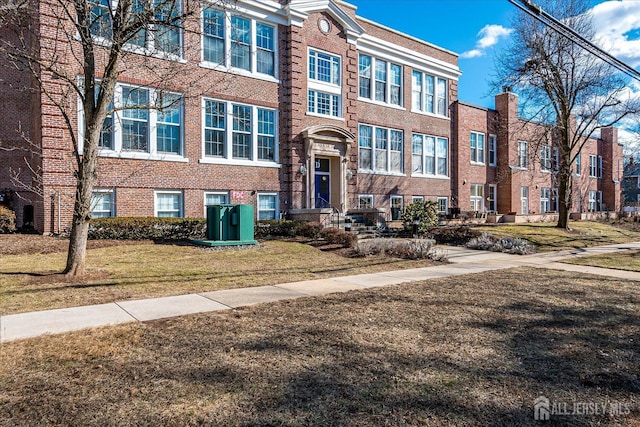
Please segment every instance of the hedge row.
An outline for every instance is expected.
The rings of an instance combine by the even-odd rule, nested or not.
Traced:
[[[201,239],[206,238],[206,220],[199,218],[167,218],[133,217],[92,218],[89,227],[89,239],[93,239],[168,240]],[[272,237],[292,237],[299,236],[311,239],[322,239],[331,244],[339,244],[345,247],[353,247],[357,239],[354,234],[333,228],[323,228],[321,224],[296,220],[290,221],[258,221],[255,226],[255,237],[261,239]]]
[[[15,213],[11,210],[3,206],[0,206],[0,234],[9,233],[15,232],[16,229],[15,224]]]
[[[262,239],[270,237],[292,237],[299,236],[313,239],[317,239],[324,227],[319,223],[315,222],[308,222],[300,220],[287,220],[283,221],[275,220],[264,220],[256,223],[255,230],[255,237]]]
[[[110,217],[108,218],[95,218],[91,220],[89,228],[89,239],[97,239],[166,240],[201,239],[206,238],[206,220],[199,218],[167,218],[145,217]],[[255,238],[263,239],[270,237],[292,237],[299,236],[314,239],[320,238],[323,230],[322,224],[297,220],[287,221],[275,221],[258,221],[255,226]]]
[[[111,217],[107,218],[95,218],[91,220],[89,227],[89,239],[98,239],[163,240],[201,239],[206,237],[206,223],[204,219],[200,218],[177,218],[137,217]]]

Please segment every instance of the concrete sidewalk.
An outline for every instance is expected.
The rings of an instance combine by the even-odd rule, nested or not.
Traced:
[[[523,256],[473,250],[459,247],[437,246],[436,249],[446,254],[451,264],[428,267],[296,282],[276,285],[234,289],[159,298],[129,301],[0,316],[0,343],[48,334],[55,334],[96,327],[139,321],[145,321],[197,313],[225,310],[250,305],[346,291],[391,285],[437,278],[524,266],[581,272],[623,279],[640,281],[640,273],[558,263],[561,259],[640,249],[640,242],[629,243]]]

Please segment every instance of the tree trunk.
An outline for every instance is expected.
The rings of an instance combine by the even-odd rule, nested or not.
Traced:
[[[77,179],[76,194],[74,206],[73,219],[67,259],[67,264],[63,273],[68,276],[80,276],[84,274],[86,251],[86,246],[88,238],[89,223],[91,218],[91,198],[93,189],[93,185],[97,177],[96,169],[98,140],[100,133],[99,128],[92,126],[87,134],[84,145],[84,153],[80,160],[76,174]]]
[[[83,274],[85,269],[86,248],[89,224],[89,219],[77,217],[74,214],[74,225],[71,231],[68,253],[67,262],[64,272],[67,276],[79,276]]]
[[[570,230],[569,223],[569,218],[572,207],[572,186],[571,165],[564,160],[560,166],[560,169],[558,173],[558,202],[559,214],[557,228],[561,228],[566,230]]]

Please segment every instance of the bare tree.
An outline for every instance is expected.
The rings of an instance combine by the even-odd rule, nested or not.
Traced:
[[[80,275],[84,273],[92,193],[98,174],[98,158],[101,136],[109,125],[107,118],[115,110],[113,102],[116,84],[122,75],[143,76],[146,85],[185,88],[184,69],[179,72],[176,66],[187,42],[181,43],[181,38],[195,37],[186,30],[200,28],[198,23],[187,27],[188,20],[199,18],[200,4],[196,1],[174,0],[6,0],[0,10],[0,25],[13,32],[12,37],[4,37],[0,42],[0,53],[4,55],[6,64],[29,72],[34,83],[31,89],[46,98],[48,105],[58,110],[66,128],[65,137],[69,139],[75,160],[72,166],[76,190],[67,261],[64,273],[68,275]],[[153,98],[137,102],[134,107],[124,98],[120,103],[120,108],[157,109],[161,111],[180,101],[168,91],[158,90]],[[196,69],[191,76],[192,82],[198,79]]]
[[[569,215],[572,207],[572,165],[584,146],[600,129],[615,125],[626,117],[637,114],[640,110],[640,104],[627,86],[628,80],[615,69],[562,35],[521,11],[512,22],[514,31],[511,45],[500,54],[496,63],[496,70],[492,85],[497,89],[508,85],[521,95],[521,116],[527,116],[529,121],[554,128],[554,143],[559,153],[557,178],[559,195],[559,228],[568,228]],[[551,0],[544,0],[540,2],[544,10],[587,39],[594,40],[595,35],[587,0],[571,0],[559,2]]]

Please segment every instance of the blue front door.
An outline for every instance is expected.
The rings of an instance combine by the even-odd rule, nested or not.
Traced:
[[[326,158],[315,158],[315,208],[327,208],[331,206],[330,199],[331,188],[330,183],[330,159]]]

